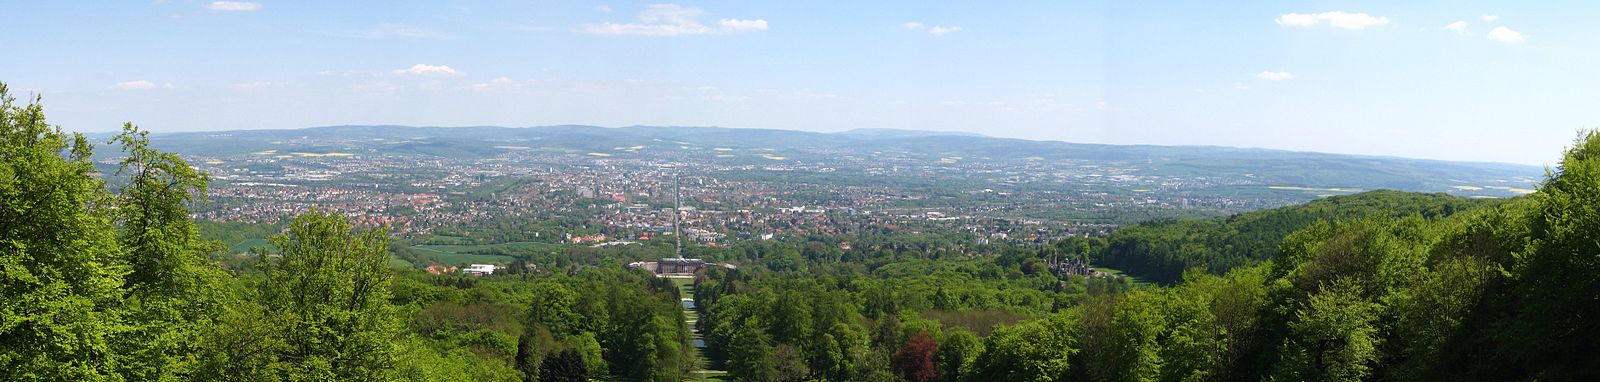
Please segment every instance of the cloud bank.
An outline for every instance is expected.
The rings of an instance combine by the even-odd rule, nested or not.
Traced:
[[[1358,30],[1374,26],[1386,25],[1391,21],[1386,17],[1377,17],[1364,13],[1348,13],[1340,11],[1331,11],[1313,14],[1290,13],[1281,15],[1274,20],[1279,26],[1294,27],[1313,27],[1325,24],[1332,27],[1351,30]]]
[[[257,3],[253,2],[227,1],[215,1],[205,5],[205,8],[215,11],[255,11],[261,9],[261,5]]]
[[[768,22],[763,19],[736,19],[728,18],[720,19],[714,26],[705,24],[700,20],[709,14],[702,9],[671,4],[656,4],[649,6],[637,16],[638,23],[611,23],[585,24],[578,30],[583,33],[599,35],[622,35],[667,36],[727,34],[752,31],[766,31],[769,27]]]

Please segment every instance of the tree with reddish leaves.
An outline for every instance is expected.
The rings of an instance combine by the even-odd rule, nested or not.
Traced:
[[[935,356],[938,350],[937,342],[925,332],[920,332],[909,338],[893,355],[893,368],[906,380],[912,382],[931,382],[936,381],[939,375],[939,371],[935,363]]]

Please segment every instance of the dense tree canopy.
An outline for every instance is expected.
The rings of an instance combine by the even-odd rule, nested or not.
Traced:
[[[92,176],[91,145],[82,134],[69,135],[47,124],[38,100],[19,105],[0,83],[0,348],[0,379],[90,380],[109,379],[120,365],[110,345],[119,334],[128,263],[113,226],[114,204],[102,181]]]
[[[130,124],[110,142],[123,149],[113,172],[96,169],[90,140],[47,124],[37,99],[19,104],[0,83],[0,380],[231,380],[264,381],[352,380],[485,381],[539,380],[539,371],[549,370],[551,380],[578,380],[597,375],[616,375],[632,379],[676,380],[694,364],[676,287],[638,271],[590,269],[572,276],[546,276],[535,282],[512,279],[489,281],[397,271],[389,267],[391,237],[383,230],[358,229],[340,214],[311,210],[292,220],[248,261],[231,260],[230,273],[216,262],[222,246],[201,239],[199,226],[190,218],[189,206],[203,200],[209,179],[177,155],[150,149],[148,134]],[[212,230],[227,236],[234,230]]]
[[[1430,219],[1446,217],[1459,212],[1502,203],[1496,200],[1474,200],[1441,194],[1421,194],[1390,191],[1374,191],[1354,195],[1330,197],[1295,206],[1241,214],[1224,218],[1188,220],[1166,220],[1142,223],[1120,229],[1095,245],[1090,254],[1096,263],[1125,270],[1158,282],[1169,283],[1180,281],[1184,272],[1194,268],[1201,268],[1212,273],[1224,273],[1231,269],[1271,258],[1277,254],[1280,242],[1289,235],[1316,223],[1370,216],[1385,216],[1400,217],[1415,215]]]

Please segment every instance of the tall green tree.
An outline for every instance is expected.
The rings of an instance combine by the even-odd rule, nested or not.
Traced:
[[[129,177],[117,198],[116,219],[118,234],[130,272],[124,278],[127,330],[116,337],[115,349],[126,357],[119,373],[129,380],[159,380],[171,376],[187,376],[192,372],[202,333],[212,325],[224,303],[226,278],[217,264],[207,259],[207,252],[219,250],[220,245],[201,240],[196,224],[190,219],[188,206],[204,194],[210,177],[197,171],[176,154],[158,151],[149,147],[148,133],[128,123],[112,142],[121,145],[125,156],[117,173]]]
[[[588,381],[589,371],[581,353],[575,349],[567,349],[551,353],[540,363],[539,374],[539,381],[552,382],[575,382]]]
[[[92,145],[80,134],[70,135],[47,123],[38,98],[19,105],[0,82],[0,380],[112,380],[121,358],[110,345],[112,337],[121,330],[120,307],[122,303],[124,277],[128,273],[108,210],[112,202],[90,159]]]
[[[119,237],[127,251],[131,270],[126,276],[125,288],[129,290],[129,294],[146,296],[191,293],[199,289],[197,284],[213,280],[195,280],[209,264],[204,259],[203,252],[217,248],[200,240],[197,227],[188,215],[188,205],[205,194],[210,176],[197,171],[178,155],[149,148],[148,132],[128,123],[123,125],[123,132],[111,141],[122,146],[125,156],[117,173],[129,177],[119,197],[118,219]]]
[[[947,381],[954,381],[958,380],[971,369],[971,364],[982,351],[982,342],[975,334],[968,330],[962,329],[947,330],[944,338],[939,344],[936,359],[939,370],[940,380]]]
[[[984,344],[985,351],[974,360],[973,372],[969,380],[978,381],[1049,381],[1066,380],[1070,378],[1072,358],[1079,354],[1078,338],[1081,332],[1076,313],[1070,311],[1051,315],[1045,318],[995,330]]]
[[[1112,340],[1110,345],[1105,349],[1110,353],[1101,358],[1111,361],[1108,369],[1113,371],[1111,380],[1122,381],[1147,381],[1154,380],[1164,361],[1160,354],[1169,316],[1164,310],[1165,296],[1159,291],[1138,291],[1131,293],[1119,302],[1109,323],[1109,330]]]
[[[387,268],[389,238],[385,230],[355,231],[345,217],[328,212],[311,210],[290,221],[284,234],[273,237],[270,242],[282,251],[275,256],[265,254],[264,278],[259,291],[262,305],[284,325],[276,336],[284,345],[272,351],[274,357],[290,364],[283,368],[283,380],[388,380],[396,361],[396,339],[399,326],[388,300],[393,272]]]
[[[779,380],[778,367],[770,337],[762,327],[758,319],[748,319],[733,333],[730,339],[727,364],[730,374],[738,380],[755,381],[774,381]]]
[[[1508,352],[1539,378],[1554,380],[1600,380],[1600,322],[1595,315],[1600,309],[1600,249],[1600,131],[1588,131],[1566,152],[1557,171],[1550,175],[1535,197],[1538,203],[1537,215],[1530,224],[1531,247],[1516,271],[1521,280],[1516,289],[1518,313],[1507,324]]]
[[[1378,349],[1380,339],[1373,322],[1378,306],[1364,300],[1360,284],[1348,279],[1342,279],[1328,285],[1312,297],[1289,324],[1290,335],[1281,348],[1279,361],[1271,379],[1279,381],[1359,381],[1368,377],[1380,356]]]

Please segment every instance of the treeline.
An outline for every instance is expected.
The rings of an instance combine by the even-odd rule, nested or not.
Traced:
[[[1185,271],[1197,268],[1216,274],[1271,258],[1277,254],[1281,241],[1292,233],[1321,222],[1372,216],[1402,217],[1416,215],[1429,219],[1441,218],[1475,208],[1503,203],[1500,199],[1469,199],[1443,194],[1425,194],[1390,191],[1371,191],[1353,195],[1328,197],[1298,205],[1241,214],[1223,218],[1184,220],[1164,220],[1142,223],[1121,228],[1105,238],[1093,240],[1092,260],[1098,265],[1115,268],[1159,283],[1173,283],[1181,280]]]
[[[452,225],[438,228],[433,234],[421,237],[432,241],[423,241],[418,244],[488,244],[510,242],[524,242],[563,243],[567,234],[574,236],[601,234],[617,236],[626,232],[578,218],[560,215],[551,211],[540,211],[528,216],[497,216],[475,221],[469,225]]]
[[[697,327],[705,337],[707,356],[737,380],[776,381],[828,380],[892,381],[928,373],[953,376],[978,353],[983,337],[998,325],[1021,322],[1075,306],[1095,295],[1110,295],[1131,289],[1124,279],[1059,277],[1043,270],[1026,273],[1019,254],[964,260],[905,259],[869,270],[857,264],[832,264],[826,259],[811,260],[805,269],[754,266],[760,262],[733,270],[713,269],[697,280],[696,297],[702,315]],[[934,344],[944,344],[937,353]]]
[[[413,380],[461,379],[468,380],[576,381],[612,377],[634,380],[679,380],[697,365],[679,301],[679,290],[669,281],[641,271],[618,268],[587,268],[571,275],[561,274],[534,276],[528,274],[506,277],[434,276],[413,272],[395,282],[393,303],[408,314],[407,328],[432,352],[423,363],[435,366],[432,374],[408,376]]]
[[[708,353],[744,380],[879,380],[940,381],[1301,380],[1600,380],[1600,328],[1591,316],[1600,310],[1600,134],[1589,133],[1567,152],[1560,166],[1534,195],[1505,202],[1479,203],[1433,195],[1378,193],[1336,199],[1305,207],[1210,223],[1224,232],[1196,234],[1224,239],[1233,229],[1274,243],[1271,250],[1240,251],[1238,256],[1266,256],[1260,263],[1242,259],[1225,274],[1194,266],[1173,286],[1074,294],[1070,302],[1040,313],[1038,305],[1002,303],[990,307],[1034,318],[1008,324],[1003,321],[964,325],[940,319],[949,313],[927,303],[915,284],[890,277],[887,265],[867,280],[823,277],[794,272],[755,277],[735,273],[715,274],[702,281]],[[927,275],[971,288],[1001,290],[1026,284],[984,282],[934,270]],[[1284,234],[1284,226],[1303,223],[1303,227]],[[982,324],[1000,324],[985,336]],[[1092,246],[1084,240],[1061,246]],[[983,308],[957,305],[955,310]]]
[[[676,287],[645,272],[617,267],[578,269],[529,281],[522,275],[481,280],[464,276],[434,276],[415,271],[397,272],[389,267],[391,238],[384,230],[358,230],[343,216],[312,210],[289,221],[247,262],[241,261],[215,241],[203,241],[187,207],[202,198],[210,180],[176,155],[151,149],[146,133],[129,124],[112,141],[124,154],[115,174],[98,174],[92,161],[93,145],[81,134],[67,134],[47,123],[37,99],[17,105],[0,83],[0,381],[345,381],[577,381],[595,378],[678,381],[696,364]],[[262,234],[253,227],[240,228],[233,239]],[[108,189],[105,177],[119,177],[120,189]]]

